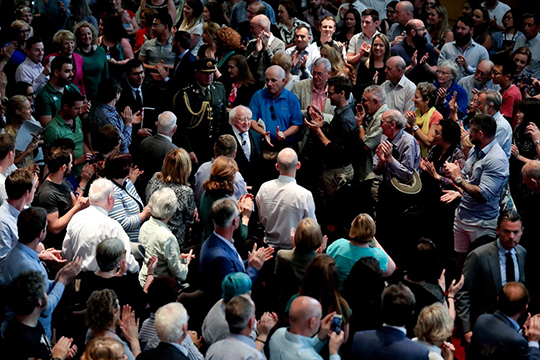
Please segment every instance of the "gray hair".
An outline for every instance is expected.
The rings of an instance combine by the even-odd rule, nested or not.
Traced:
[[[498,91],[490,90],[485,90],[480,92],[480,94],[484,94],[486,99],[486,103],[487,105],[492,104],[495,111],[500,111],[502,104],[502,96]]]
[[[331,71],[331,62],[326,58],[321,57],[314,61],[313,67],[314,66],[317,66],[324,65],[326,71],[329,72]]]
[[[383,113],[383,115],[386,115],[387,120],[395,123],[397,128],[402,129],[406,127],[407,121],[404,115],[400,112],[396,110],[388,110]]]
[[[152,217],[161,220],[167,219],[173,215],[176,211],[178,207],[178,203],[176,195],[172,189],[168,188],[163,188],[155,192],[154,192],[150,198],[148,205],[149,205]]]
[[[105,178],[99,178],[94,181],[91,185],[89,191],[89,198],[90,204],[95,205],[101,205],[106,204],[108,197],[112,195],[114,196],[114,188],[113,183],[109,180]]]
[[[96,252],[96,259],[98,266],[101,271],[107,272],[115,268],[119,261],[121,261],[126,250],[124,244],[120,239],[116,238],[110,238],[104,240],[97,245]]]
[[[438,64],[438,69],[444,68],[445,69],[449,70],[454,76],[455,79],[458,75],[458,71],[459,71],[458,67],[455,62],[455,61],[446,59],[448,60],[444,60]]]
[[[255,308],[250,298],[246,295],[239,295],[231,299],[227,304],[225,310],[225,317],[229,327],[229,331],[233,334],[238,334],[247,328],[250,320],[254,315]]]
[[[184,336],[184,325],[187,324],[189,317],[185,308],[181,303],[174,302],[163,306],[158,309],[155,315],[155,329],[160,340],[164,342],[174,342],[180,339]]]
[[[247,107],[242,105],[238,105],[230,110],[229,113],[229,122],[232,126],[233,124],[233,122],[236,116],[237,111],[240,109],[242,109],[248,113],[249,118],[252,118],[252,111]]]
[[[387,61],[394,62],[397,67],[403,69],[401,70],[405,70],[407,66],[405,60],[400,56],[396,55],[389,58]]]
[[[370,85],[364,89],[364,93],[369,93],[371,94],[373,98],[377,99],[380,104],[385,104],[386,102],[386,94],[384,90],[381,86],[377,85]]]
[[[265,28],[267,30],[265,31],[270,31],[271,23],[268,17],[265,15],[259,14],[261,15],[257,15],[250,21],[253,23],[258,24]]]
[[[269,70],[274,69],[277,71],[280,78],[280,80],[284,79],[286,75],[285,71],[281,66],[277,65],[273,65],[269,67],[268,67],[266,71],[265,72],[265,76]]]
[[[168,133],[172,132],[172,131],[176,125],[177,122],[177,118],[175,114],[169,111],[165,111],[158,116],[157,127],[157,131],[160,133]]]
[[[235,218],[239,217],[239,211],[236,203],[234,199],[229,198],[225,198],[215,201],[211,208],[211,217],[213,221],[215,228],[226,228],[230,226]]]

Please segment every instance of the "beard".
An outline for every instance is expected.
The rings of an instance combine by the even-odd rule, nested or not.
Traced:
[[[415,46],[415,48],[423,48],[427,44],[427,40],[425,36],[414,35],[412,39],[413,43]]]
[[[460,36],[458,33],[456,36],[455,42],[456,40],[456,45],[461,46],[463,46],[469,43],[471,39],[471,35],[469,34]]]
[[[476,88],[478,88],[482,87],[485,83],[473,76],[473,83]]]

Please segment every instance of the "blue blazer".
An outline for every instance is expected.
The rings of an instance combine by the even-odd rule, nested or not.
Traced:
[[[515,328],[511,322],[504,314],[498,310],[493,314],[484,314],[479,317],[473,331],[470,353],[473,359],[498,359],[502,360],[521,359],[540,359],[540,349],[528,346],[528,342]]]
[[[354,336],[350,359],[383,360],[393,360],[397,359],[404,360],[428,360],[429,350],[422,345],[412,341],[400,330],[384,326],[380,329],[357,332]]]
[[[245,272],[251,279],[254,283],[258,275],[258,270],[252,267],[248,267],[247,260],[242,263],[239,258],[238,252],[226,244],[213,233],[212,233],[204,243],[200,253],[200,268],[202,284],[202,289],[207,300],[215,300],[214,302],[221,298],[222,290],[221,284],[223,279],[230,273],[241,272]]]

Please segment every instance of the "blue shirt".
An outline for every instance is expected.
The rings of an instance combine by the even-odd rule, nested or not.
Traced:
[[[254,340],[247,336],[235,334],[230,334],[227,338],[219,341],[211,345],[206,354],[205,359],[212,360],[246,360],[265,359],[265,356],[261,352],[257,350]]]
[[[458,77],[454,81],[459,81],[464,76],[474,74],[478,63],[484,59],[489,59],[489,55],[486,48],[471,39],[471,44],[463,51],[461,47],[457,46],[455,41],[447,43],[442,47],[437,64],[439,66],[443,60],[448,60],[455,61],[458,55],[462,55],[466,59],[467,65],[467,71],[463,67],[459,67]]]
[[[266,131],[270,131],[270,135],[272,142],[278,142],[276,135],[277,127],[283,132],[292,126],[299,126],[303,125],[303,119],[299,99],[291,92],[284,88],[276,100],[275,100],[266,88],[256,92],[252,98],[249,107],[253,114],[252,118],[256,121],[261,118],[264,122],[266,127]],[[294,137],[290,136],[284,141],[291,144],[294,140]]]
[[[286,360],[309,359],[318,359],[322,360],[322,357],[318,353],[327,341],[320,341],[317,334],[312,338],[291,333],[288,328],[279,328],[271,337],[269,346],[270,348],[270,360]],[[340,355],[331,355],[330,360],[340,359]]]
[[[538,33],[536,37],[530,40],[529,40],[524,36],[518,38],[514,46],[513,51],[520,47],[526,47],[531,51],[532,55],[531,62],[526,68],[527,71],[532,74],[532,76],[536,78],[540,78],[540,33]]]
[[[495,138],[503,150],[506,154],[509,159],[511,155],[512,134],[513,135],[511,126],[508,120],[499,112],[492,116],[495,119],[497,126]]]
[[[231,28],[237,29],[238,24],[248,21],[247,14],[247,9],[248,5],[247,2],[242,1],[234,5],[231,11]],[[271,5],[264,1],[260,0],[260,2],[266,7],[265,14],[269,19],[272,24],[276,23],[275,17],[275,13]],[[271,31],[268,28],[267,31]]]
[[[17,220],[20,212],[10,204],[9,204],[7,200],[0,206],[0,284],[3,284],[3,273],[5,261],[10,250],[14,247],[18,240],[18,235]]]
[[[454,81],[451,86],[447,89],[446,96],[446,100],[444,105],[444,109],[437,107],[443,117],[448,117],[450,112],[449,103],[452,99],[454,92],[457,92],[456,101],[458,105],[458,116],[461,120],[467,112],[468,103],[468,99],[466,90],[456,82]],[[440,87],[440,83],[435,81],[434,85],[437,89]]]
[[[123,153],[127,153],[132,140],[132,126],[126,126],[122,118],[115,108],[106,104],[99,103],[96,108],[91,122],[94,132],[97,133],[99,129],[108,124],[112,124],[118,131],[121,139],[120,152]]]
[[[46,290],[48,297],[47,308],[41,314],[39,320],[50,340],[52,336],[51,324],[52,318],[52,314],[59,302],[66,287],[61,283],[48,279],[48,274],[43,264],[39,259],[36,251],[23,244],[17,242],[15,246],[9,253],[4,266],[4,279],[6,286],[20,274],[29,271],[36,271],[42,274],[43,278],[46,283]],[[6,319],[2,326],[2,333],[8,321],[14,316],[13,312],[7,309],[6,314]]]
[[[492,220],[497,219],[499,212],[499,201],[501,192],[506,181],[509,175],[509,159],[495,139],[481,150],[476,146],[471,149],[465,166],[462,170],[462,174],[470,184],[479,186],[480,193],[486,201],[485,203],[479,202],[466,192],[463,192],[462,199],[458,209],[459,218],[466,223],[472,223],[479,220]]]
[[[510,251],[502,247],[501,243],[499,238],[496,242],[498,250],[500,267],[501,275],[501,285],[503,286],[507,283],[506,274],[506,253],[510,252],[514,263],[514,273],[515,279],[519,279],[519,266],[517,258],[517,253],[514,247]]]

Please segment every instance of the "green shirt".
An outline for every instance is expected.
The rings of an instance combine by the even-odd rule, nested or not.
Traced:
[[[63,92],[58,91],[51,85],[49,80],[39,92],[36,98],[35,103],[35,107],[36,113],[40,116],[49,115],[53,118],[61,107],[61,101],[63,94]],[[70,83],[64,89],[64,91],[76,91],[80,93],[79,89],[74,85]]]
[[[70,125],[65,120],[61,118],[59,114],[56,114],[46,126],[44,134],[44,147],[49,149],[51,145],[56,139],[65,138],[73,140],[75,144],[75,151],[74,160],[79,158],[84,154],[83,145],[83,138],[82,123],[79,117],[75,118],[74,123],[74,130],[72,130]],[[82,165],[72,167],[72,173],[75,177],[79,175],[82,169]]]
[[[101,47],[98,46],[90,55],[79,51],[74,51],[82,56],[84,60],[83,67],[83,78],[86,91],[87,100],[91,101],[97,99],[98,84],[109,77],[108,70],[108,65],[105,50]]]

